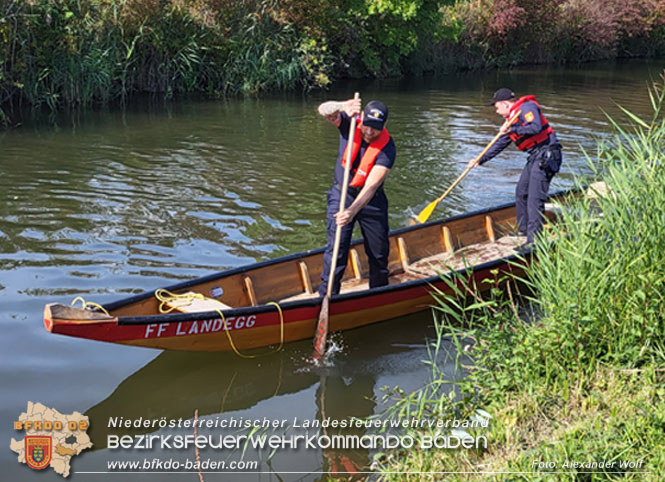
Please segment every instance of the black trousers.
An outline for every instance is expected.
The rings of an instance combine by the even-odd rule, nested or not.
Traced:
[[[388,285],[388,263],[389,247],[388,234],[389,230],[388,219],[388,202],[383,189],[379,189],[371,201],[355,216],[352,221],[342,227],[340,245],[338,253],[332,292],[334,294],[339,293],[342,277],[347,265],[349,249],[355,222],[359,223],[363,237],[365,250],[369,263],[369,287],[371,288]],[[324,256],[324,262],[319,293],[323,297],[327,291],[336,230],[336,221],[334,216],[339,210],[341,191],[336,187],[332,187],[327,194],[327,234],[328,240]],[[354,202],[354,195],[348,194],[345,204],[347,208]]]
[[[528,159],[519,179],[516,189],[516,210],[518,230],[527,235],[527,242],[533,242],[541,229],[544,221],[545,203],[547,199],[550,183],[560,166],[561,162],[561,150],[559,145],[539,147],[530,152]]]

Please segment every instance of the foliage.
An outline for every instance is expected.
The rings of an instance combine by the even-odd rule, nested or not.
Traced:
[[[441,6],[440,41],[424,43],[402,63],[410,73],[431,72],[446,72],[493,67],[509,67],[521,64],[553,62],[562,63],[639,56],[662,56],[665,51],[665,2],[661,0],[646,0],[642,2],[627,0],[555,0],[544,2],[537,0],[457,0],[454,4]]]
[[[483,50],[486,61],[497,65],[508,65],[526,62],[542,62],[547,61],[572,62],[615,57],[619,55],[643,55],[663,48],[662,42],[647,49],[650,39],[661,39],[664,25],[665,3],[661,0],[647,0],[640,2],[629,0],[556,0],[545,2],[534,0],[492,0],[475,2],[459,2],[456,6],[467,28],[461,40],[468,48],[479,47]]]
[[[512,65],[528,62],[579,61],[620,56],[657,56],[665,52],[665,0],[549,0],[322,0],[12,0],[5,0],[0,8],[0,121],[7,122],[14,108],[24,103],[33,107],[47,106],[50,110],[127,99],[135,92],[158,93],[167,98],[178,94],[199,92],[211,97],[241,93],[255,95],[266,90],[325,87],[337,78],[384,77]]]
[[[54,110],[62,106],[84,105],[116,99],[125,99],[133,92],[160,92],[168,98],[177,93],[202,92],[212,95],[241,92],[254,93],[265,90],[291,88],[297,85],[325,85],[328,66],[324,48],[319,48],[307,37],[296,33],[295,26],[284,21],[279,15],[276,0],[260,0],[241,2],[218,0],[86,0],[33,0],[29,2],[10,0],[0,25],[0,47],[4,59],[0,76],[1,104],[25,99],[33,107],[45,105]]]
[[[6,0],[0,24],[0,48],[3,60],[0,72],[0,106],[9,107],[24,100],[33,107],[45,105],[54,110],[64,106],[84,105],[116,99],[125,100],[134,92],[159,92],[167,98],[179,93],[202,92],[210,96],[240,93],[252,94],[274,89],[325,87],[333,76],[395,75],[401,73],[400,63],[423,45],[440,40],[447,30],[441,28],[440,7],[447,0],[319,0],[249,0],[241,2],[224,0]]]
[[[439,9],[442,2],[431,0],[374,0],[364,1],[356,0],[349,3],[349,15],[356,25],[363,27],[364,33],[355,47],[362,57],[364,67],[375,75],[399,73],[400,60],[413,52],[424,42],[435,42],[440,40],[439,26],[442,22]]]

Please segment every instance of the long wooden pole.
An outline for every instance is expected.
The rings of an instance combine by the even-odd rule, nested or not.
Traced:
[[[330,271],[328,281],[327,292],[322,301],[322,303],[314,339],[314,353],[315,359],[319,359],[325,354],[327,337],[329,322],[329,303],[332,292],[339,251],[341,236],[341,226],[337,225],[336,227]],[[354,115],[351,120],[347,144],[347,148],[345,154],[346,157],[340,203],[338,213],[344,212],[350,174],[351,159],[356,126],[356,116]],[[354,96],[354,100],[360,99],[357,91]]]
[[[419,214],[411,224],[423,223],[427,221],[437,206],[459,183],[470,171],[474,164],[470,164],[445,192],[438,198],[427,205]],[[474,159],[474,163],[481,159],[485,154],[496,142],[501,136],[501,132],[499,132],[486,146],[478,156]],[[517,111],[508,121],[509,126],[515,121],[521,113],[521,111]]]

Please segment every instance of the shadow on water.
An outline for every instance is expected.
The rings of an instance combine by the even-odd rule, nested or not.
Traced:
[[[354,417],[364,419],[383,410],[382,388],[398,385],[408,390],[417,388],[428,380],[427,371],[423,369],[423,360],[427,359],[426,345],[434,335],[433,323],[422,316],[409,316],[382,323],[383,330],[374,330],[371,326],[333,335],[333,342],[339,346],[331,363],[323,367],[317,367],[311,363],[311,341],[288,344],[279,353],[254,359],[242,359],[231,353],[165,352],[120,383],[111,395],[85,412],[91,423],[89,431],[93,444],[92,451],[102,451],[107,448],[108,435],[136,435],[156,433],[192,433],[192,429],[163,429],[148,427],[123,427],[126,422],[166,419],[174,421],[192,419],[196,409],[199,417],[211,420],[288,420],[277,432],[284,434],[297,433],[292,422],[314,420],[344,420]],[[261,470],[276,471],[308,471],[308,480],[315,480],[320,472],[338,473],[366,471],[372,459],[368,449],[344,450],[322,449],[314,459],[311,452],[305,454],[308,459],[294,458],[292,453],[278,452],[269,461],[265,455],[248,455],[264,462]],[[453,379],[460,376],[455,371],[453,348],[449,345],[436,364]],[[350,428],[343,432],[348,435],[362,435],[374,429]],[[226,430],[214,427],[209,433],[216,435]],[[320,428],[320,434],[333,433],[332,429]]]
[[[238,359],[233,353],[207,353],[164,351],[159,356],[123,381],[108,398],[87,410],[85,414],[93,421],[89,432],[96,450],[106,448],[107,435],[111,433],[121,435],[150,433],[157,430],[152,428],[109,428],[108,419],[117,418],[132,421],[139,419],[191,419],[197,409],[200,416],[226,413],[250,408],[261,400],[297,392],[316,383],[320,379],[316,374],[298,372],[298,361],[294,360],[292,350],[278,352],[273,356],[248,360]]]

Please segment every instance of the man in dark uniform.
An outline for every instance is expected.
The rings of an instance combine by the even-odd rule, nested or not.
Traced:
[[[494,106],[497,113],[506,119],[500,130],[501,136],[482,158],[468,162],[470,167],[485,163],[503,151],[513,141],[519,149],[528,153],[527,162],[522,172],[516,188],[516,212],[519,234],[527,236],[527,242],[516,250],[523,252],[530,250],[543,224],[545,203],[552,178],[559,171],[562,159],[561,148],[556,135],[544,116],[534,96],[526,96],[516,99],[515,95],[509,88],[500,88],[489,104]],[[518,112],[518,116],[512,124],[508,121]]]
[[[384,127],[389,111],[381,101],[372,101],[365,107],[357,127],[352,148],[352,158],[345,210],[338,214],[344,175],[345,154],[348,142],[351,117],[361,113],[361,99],[351,99],[346,101],[329,101],[319,105],[318,112],[339,129],[340,137],[333,186],[327,193],[327,227],[328,241],[324,257],[324,263],[319,292],[322,296],[326,295],[333,251],[336,227],[341,226],[341,237],[332,292],[336,294],[340,289],[341,278],[346,267],[353,228],[356,220],[360,225],[369,262],[369,287],[373,288],[388,285],[388,261],[389,249],[388,202],[382,185],[395,161],[396,153],[395,143]]]

